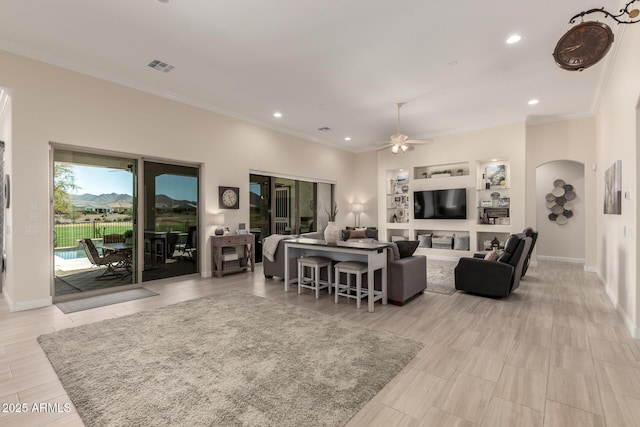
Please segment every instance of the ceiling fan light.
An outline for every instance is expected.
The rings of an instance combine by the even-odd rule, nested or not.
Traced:
[[[399,150],[399,145],[395,144],[391,147],[391,150],[393,154],[397,154]]]
[[[405,142],[408,138],[408,136],[403,134],[398,133],[393,135],[390,138],[392,142],[399,145]]]
[[[408,145],[403,143],[400,147],[404,153],[405,152],[409,149],[409,146]]]

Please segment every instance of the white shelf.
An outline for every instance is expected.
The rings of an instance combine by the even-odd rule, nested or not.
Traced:
[[[455,163],[433,165],[429,165],[414,167],[414,180],[425,179],[429,179],[449,177],[453,177],[466,176],[470,175],[469,162],[461,162]],[[437,174],[437,172],[445,172],[445,174]]]

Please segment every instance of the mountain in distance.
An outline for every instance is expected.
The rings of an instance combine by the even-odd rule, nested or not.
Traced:
[[[75,194],[69,194],[72,203],[77,206],[82,206],[101,207],[108,206],[112,207],[120,205],[121,206],[131,206],[133,202],[133,198],[132,195],[115,193],[95,195],[86,193],[81,195]],[[177,200],[165,195],[156,195],[155,200],[156,207],[171,208],[190,207],[194,208],[198,206],[195,201]]]
[[[72,202],[89,202],[93,204],[98,204],[107,205],[116,202],[123,202],[131,204],[133,202],[133,198],[131,195],[114,193],[97,195],[90,194],[86,193],[81,195],[75,194],[71,194],[69,195]]]

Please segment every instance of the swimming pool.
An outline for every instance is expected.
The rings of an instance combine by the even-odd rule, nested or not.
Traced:
[[[55,256],[59,257],[66,260],[78,259],[83,258],[87,258],[85,253],[83,249],[77,247],[75,248],[69,248],[55,249],[54,252]]]

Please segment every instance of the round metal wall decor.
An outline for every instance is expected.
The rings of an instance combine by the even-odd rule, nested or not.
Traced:
[[[574,205],[573,201],[577,196],[572,185],[568,184],[562,179],[556,179],[553,183],[554,187],[551,192],[545,195],[545,206],[550,212],[548,216],[549,220],[561,225],[567,224],[569,219],[574,215],[573,211]]]

